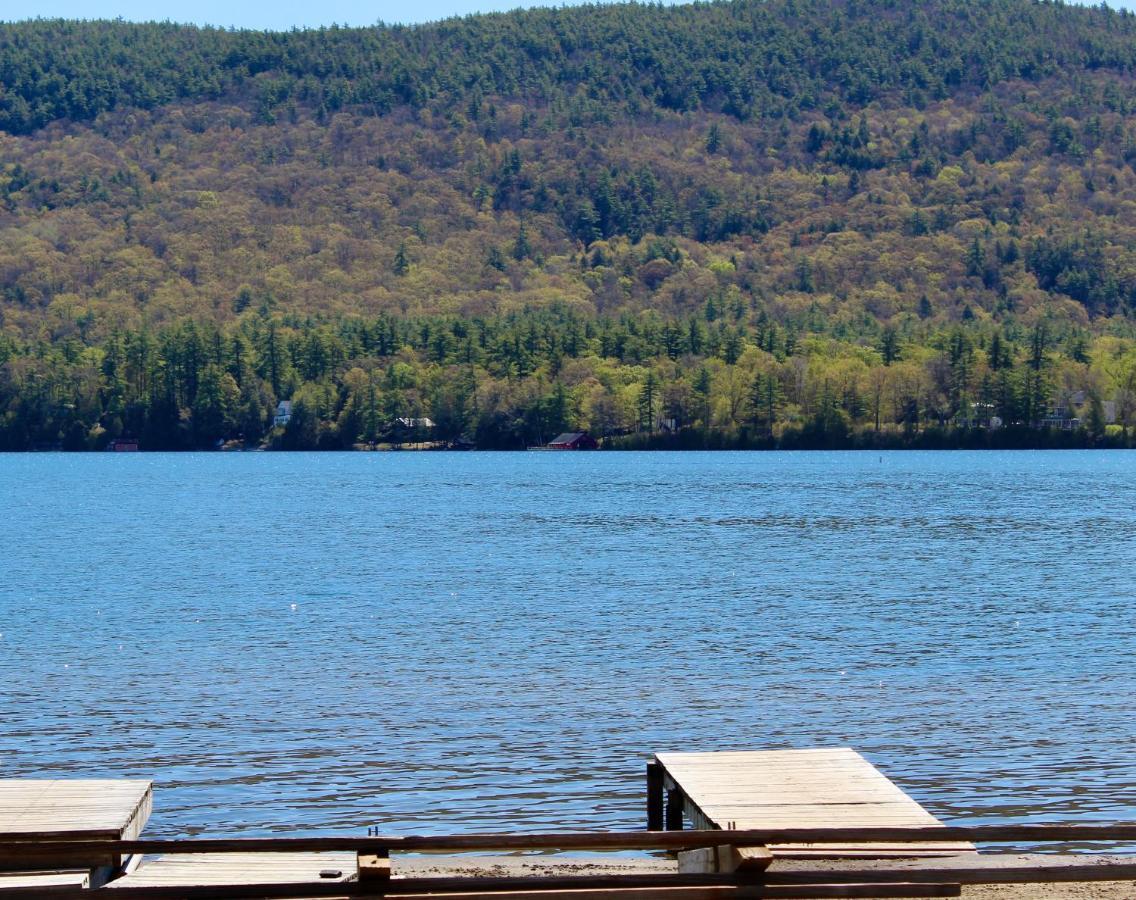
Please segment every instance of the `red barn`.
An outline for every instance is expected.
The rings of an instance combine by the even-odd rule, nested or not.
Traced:
[[[565,433],[560,435],[547,445],[549,449],[568,450],[594,450],[598,448],[598,442],[584,431],[574,433]]]

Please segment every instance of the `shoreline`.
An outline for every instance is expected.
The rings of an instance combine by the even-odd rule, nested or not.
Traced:
[[[393,874],[415,877],[541,877],[575,875],[624,875],[677,872],[677,862],[670,858],[630,858],[594,855],[574,857],[551,855],[394,856]],[[964,900],[1131,900],[1136,894],[1136,882],[1102,881],[1098,882],[1065,882],[965,885],[961,895]],[[935,859],[850,860],[846,859],[776,860],[769,870],[839,871],[843,869],[947,867],[974,865],[974,857],[970,855]],[[1013,865],[1043,864],[1056,866],[1097,864],[1108,865],[1131,863],[1132,856],[1107,855],[1007,853],[984,854],[978,857],[993,869]]]

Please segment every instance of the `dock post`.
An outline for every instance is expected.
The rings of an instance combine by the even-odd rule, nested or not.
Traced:
[[[683,792],[678,786],[666,792],[666,801],[665,830],[683,830]]]
[[[381,849],[371,853],[361,852],[357,854],[357,878],[360,883],[377,887],[387,884],[391,878],[391,863],[388,849]]]
[[[647,831],[659,831],[664,830],[664,771],[662,765],[656,761],[646,763],[647,821]]]

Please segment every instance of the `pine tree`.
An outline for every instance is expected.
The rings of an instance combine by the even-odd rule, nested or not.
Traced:
[[[512,251],[513,259],[520,261],[530,256],[532,252],[532,247],[527,235],[526,227],[523,221],[519,225],[517,236]]]
[[[407,274],[410,266],[405,243],[400,243],[393,261],[392,270],[394,274],[401,277]]]
[[[654,432],[656,422],[655,413],[658,388],[658,383],[653,371],[649,370],[640,391],[637,407],[639,430],[650,434]]]

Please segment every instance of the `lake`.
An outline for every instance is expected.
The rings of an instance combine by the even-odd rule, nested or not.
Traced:
[[[393,832],[638,828],[644,825],[643,763],[658,750],[853,746],[935,813],[954,824],[1136,820],[1136,646],[1132,599],[1136,576],[1136,452],[994,453],[473,453],[0,455],[0,773],[4,777],[129,776],[156,780],[151,836]]]

